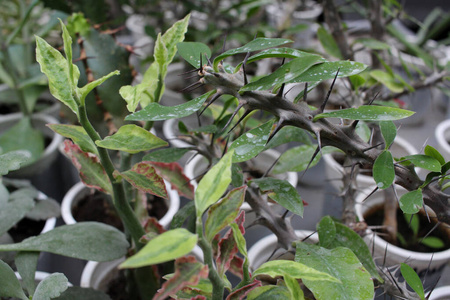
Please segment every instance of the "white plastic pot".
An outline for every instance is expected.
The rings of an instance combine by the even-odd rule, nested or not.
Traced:
[[[443,287],[436,288],[431,294],[429,300],[446,300],[450,299],[450,286],[441,286]]]
[[[341,190],[343,187],[343,183],[341,179],[344,172],[343,166],[334,159],[333,154],[325,154],[323,157],[325,163],[325,167],[326,175],[330,182],[336,189]],[[390,150],[394,157],[401,157],[403,156],[417,154],[418,152],[414,146],[409,142],[405,139],[397,136]],[[356,180],[357,186],[359,190],[365,189],[371,186],[375,186],[376,184],[372,176],[362,175],[364,174],[357,174]]]
[[[25,165],[18,170],[9,173],[7,177],[20,178],[29,177],[40,173],[47,169],[56,159],[58,155],[58,145],[63,142],[63,137],[53,132],[46,124],[57,124],[60,122],[53,117],[41,114],[36,114],[31,116],[32,126],[43,133],[45,137],[51,138],[51,142],[45,149],[41,157],[36,161],[28,165]],[[23,118],[23,114],[14,114],[10,115],[4,116],[0,119],[0,134],[1,134],[13,126]]]
[[[91,189],[86,186],[81,181],[72,187],[66,194],[63,199],[61,206],[61,212],[63,220],[67,224],[73,224],[77,222],[74,218],[72,214],[72,208],[85,196],[91,193],[93,189]],[[166,203],[168,207],[168,210],[164,217],[158,221],[164,228],[168,227],[173,217],[178,210],[180,205],[180,201],[179,196],[177,192],[171,189],[171,186],[169,182],[165,181],[167,191],[169,196],[168,201],[166,198]]]
[[[249,265],[251,273],[257,269],[257,268],[270,259],[275,259],[284,253],[286,249],[281,249],[278,245],[278,240],[276,235],[272,234],[263,238],[256,243],[249,249],[248,254]],[[302,230],[296,230],[295,232],[298,238],[298,240],[302,240],[309,236],[306,242],[314,243],[318,242],[318,234],[312,231]],[[280,249],[274,252],[279,247]]]
[[[450,119],[440,122],[435,130],[435,137],[437,141],[438,145],[437,146],[439,152],[443,155],[446,160],[446,161],[450,160],[450,143],[449,145],[450,137]]]
[[[373,256],[376,262],[382,263],[385,257],[385,264],[387,267],[399,265],[401,263],[406,263],[410,266],[422,277],[427,274],[426,281],[432,283],[439,278],[445,266],[450,260],[450,249],[432,253],[415,252],[398,247],[387,242],[372,231],[373,230],[367,229],[364,239],[370,249],[373,249]],[[376,192],[367,199],[365,198],[373,191],[374,186],[359,193],[356,198],[356,214],[360,220],[364,220],[364,215],[370,208],[384,203],[384,193],[380,190]],[[406,192],[406,190],[397,188],[398,198]],[[432,217],[434,213],[431,209],[427,208],[428,214]]]
[[[41,271],[36,271],[35,274],[35,283],[38,284],[46,278],[51,275],[50,273]],[[16,278],[20,281],[22,280],[21,275],[17,272],[15,272]],[[70,282],[68,282],[68,286],[70,287],[73,286]]]

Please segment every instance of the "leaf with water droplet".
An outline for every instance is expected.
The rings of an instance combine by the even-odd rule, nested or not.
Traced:
[[[423,200],[422,189],[418,189],[413,191],[411,191],[401,196],[399,200],[400,208],[405,214],[414,214],[418,212],[423,206]]]
[[[430,171],[439,172],[441,171],[441,166],[438,160],[428,155],[417,154],[415,155],[411,155],[400,158],[403,160],[408,160],[416,166]]]
[[[397,108],[392,107],[380,106],[365,105],[357,108],[352,108],[339,110],[325,113],[319,114],[314,117],[314,121],[323,118],[340,118],[353,120],[376,121],[391,121],[406,118],[414,114],[415,112]]]
[[[204,55],[206,55],[209,59],[211,56],[211,51],[209,47],[205,44],[198,42],[182,42],[177,44],[178,54],[182,57],[190,64],[196,68],[200,68],[200,55],[202,55],[202,59],[205,59]]]
[[[393,159],[392,155],[389,151],[385,150],[378,156],[373,165],[373,177],[379,189],[385,189],[389,187],[394,181],[395,177],[395,172]]]

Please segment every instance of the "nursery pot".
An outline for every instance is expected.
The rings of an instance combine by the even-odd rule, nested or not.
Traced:
[[[40,159],[28,165],[23,166],[19,170],[13,171],[8,174],[8,177],[17,178],[24,178],[33,176],[43,172],[49,168],[56,159],[58,155],[58,145],[63,142],[63,137],[55,133],[45,125],[50,123],[53,124],[59,123],[59,121],[53,117],[46,115],[36,114],[31,116],[32,123],[34,127],[42,132],[46,138],[52,139],[50,143],[45,149]],[[9,115],[0,118],[0,134],[7,130],[18,122],[23,118],[23,114],[15,114]]]
[[[286,251],[280,248],[278,244],[278,240],[276,235],[270,234],[260,240],[251,247],[248,252],[248,256],[250,271],[253,272],[264,263],[269,260],[284,259],[289,259],[293,260],[293,257],[283,256]],[[318,234],[312,231],[302,230],[296,230],[295,232],[299,241],[309,237],[306,242],[314,243],[318,242]]]
[[[74,217],[72,213],[72,209],[86,196],[92,193],[95,190],[88,188],[90,187],[85,186],[83,182],[78,182],[67,192],[63,199],[61,206],[61,212],[63,220],[67,224],[73,224],[77,222]],[[180,205],[180,201],[179,196],[177,192],[171,189],[170,183],[165,182],[167,191],[169,196],[168,199],[165,200],[168,208],[168,210],[164,217],[159,220],[159,222],[163,227],[167,228],[169,225],[173,217],[178,210]]]
[[[450,160],[450,143],[449,145],[450,137],[450,119],[440,122],[435,130],[435,137],[437,141],[437,147],[439,152],[443,155],[447,162],[448,161]]]
[[[450,286],[443,286],[433,290],[430,296],[429,300],[446,300],[450,299]]]
[[[344,171],[343,167],[335,158],[332,153],[323,155],[325,166],[326,175],[332,185],[338,190],[342,190],[343,186],[342,178]],[[392,145],[390,149],[394,157],[399,157],[416,154],[418,153],[414,146],[405,139],[397,136]],[[372,176],[358,174],[356,177],[357,186],[359,190],[365,189],[371,186],[375,186],[376,184]]]
[[[426,276],[426,283],[433,284],[437,281],[445,266],[450,260],[450,249],[443,250],[436,252],[417,252],[405,249],[389,243],[379,236],[374,233],[371,229],[367,229],[364,239],[368,245],[369,249],[373,249],[373,256],[378,264],[382,264],[385,259],[385,267],[397,266],[401,263],[406,263],[413,268],[422,279]],[[359,219],[363,220],[368,212],[373,208],[384,203],[384,192],[379,190],[364,201],[364,199],[374,190],[374,186],[359,193],[356,198],[356,213]],[[398,198],[407,192],[403,189],[397,189]],[[426,207],[428,215],[432,218],[434,214],[432,210]],[[404,238],[410,238],[408,235]]]

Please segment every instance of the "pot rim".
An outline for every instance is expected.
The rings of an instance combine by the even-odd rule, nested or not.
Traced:
[[[439,146],[443,149],[449,154],[450,154],[450,145],[448,141],[446,139],[445,133],[450,130],[450,118],[446,120],[439,123],[435,130],[435,137]]]

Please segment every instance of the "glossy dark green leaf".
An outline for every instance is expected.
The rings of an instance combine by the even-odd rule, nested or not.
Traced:
[[[249,83],[241,88],[240,91],[251,91],[270,90],[276,85],[284,83],[291,82],[306,71],[316,64],[325,61],[325,59],[319,56],[311,56],[313,55],[294,59],[283,65],[276,70],[272,73],[256,81]]]
[[[184,223],[189,217],[194,217],[195,219],[195,205],[194,201],[190,201],[177,211],[172,220],[170,225],[170,229],[174,229],[182,227]]]
[[[129,246],[129,244],[124,234],[115,228],[98,222],[82,222],[72,225],[64,225],[42,234],[38,236],[26,239],[20,243],[4,245],[0,245],[0,251],[37,251],[48,252],[56,254],[85,260],[104,261],[114,260],[120,258],[126,254]]]
[[[425,295],[423,285],[421,280],[418,275],[414,270],[413,268],[408,265],[404,263],[400,263],[400,269],[401,273],[405,280],[408,284],[417,294],[422,300],[425,299]]]
[[[125,120],[130,121],[158,121],[184,117],[190,115],[195,112],[199,110],[210,95],[216,92],[214,90],[206,93],[188,102],[179,105],[173,106],[164,106],[157,103],[150,103],[143,109],[126,117]]]
[[[368,66],[361,63],[349,61],[338,61],[334,62],[325,62],[315,65],[310,68],[305,72],[290,82],[292,83],[299,82],[310,82],[323,81],[329,79],[333,79],[338,71],[339,70],[338,78],[342,77],[346,77],[358,74],[366,69]]]
[[[329,217],[323,217],[317,226],[317,230],[319,237],[320,246],[322,247],[329,248],[329,247],[335,239],[336,237],[336,229],[335,222]]]
[[[182,42],[177,44],[178,54],[190,64],[196,68],[200,68],[200,55],[202,55],[203,64],[206,62],[205,55],[209,58],[211,57],[211,51],[209,47],[205,44],[198,42]]]
[[[399,200],[400,208],[405,214],[414,214],[418,212],[423,206],[423,198],[422,191],[419,187],[419,189],[411,191],[401,196]]]
[[[439,161],[439,163],[443,166],[446,162],[445,158],[444,158],[440,152],[433,147],[429,145],[427,145],[424,150],[424,154],[432,157]]]
[[[395,138],[397,133],[397,129],[395,125],[392,121],[381,121],[383,122],[379,122],[380,129],[382,134],[385,141],[385,149],[388,149],[394,141]]]
[[[285,126],[276,134],[266,146],[266,149],[273,148],[285,144],[292,142],[299,142],[303,144],[310,145],[312,144],[311,139],[308,133],[304,130],[300,128],[292,126]]]
[[[402,160],[408,160],[416,166],[430,171],[439,172],[441,171],[441,165],[438,160],[428,155],[417,154],[415,155],[411,155],[403,157],[402,156]]]
[[[317,31],[317,36],[322,46],[328,54],[336,58],[341,59],[343,58],[340,50],[334,38],[333,37],[324,27],[320,26]]]
[[[166,148],[162,149],[156,150],[148,154],[143,157],[143,160],[147,161],[158,162],[162,162],[167,163],[174,162],[182,158],[187,152],[192,151],[192,149],[186,148]]]
[[[218,233],[227,226],[232,223],[237,216],[239,212],[240,207],[243,203],[245,198],[245,193],[248,186],[242,186],[231,191],[220,201],[212,205],[208,210],[208,216],[205,223],[205,234],[207,239],[211,242],[216,234]]]
[[[291,40],[278,38],[257,38],[252,41],[241,47],[229,50],[219,55],[215,58],[213,63],[214,69],[216,69],[220,61],[230,56],[240,53],[244,53],[262,50],[275,47],[292,42]]]
[[[376,121],[390,121],[402,119],[406,118],[414,114],[414,112],[393,107],[366,105],[356,108],[352,108],[339,110],[320,114],[315,116],[314,119],[315,121],[319,119],[328,117],[335,118],[340,118],[353,120]]]
[[[394,161],[392,155],[389,151],[385,150],[378,156],[373,165],[373,177],[379,189],[385,189],[392,185],[394,181],[395,177]]]
[[[140,251],[123,262],[120,266],[120,268],[135,268],[152,265],[173,260],[174,259],[181,257],[189,253],[195,246],[197,242],[197,235],[191,233],[185,229],[181,228],[170,230],[159,235],[148,242]]]
[[[295,147],[289,149],[282,154],[273,169],[273,174],[280,174],[286,172],[299,172],[304,171],[310,162],[313,155],[317,148],[317,145],[303,145]],[[309,166],[311,167],[315,166],[321,159],[321,153],[319,152]],[[333,147],[325,147],[322,149],[322,153],[325,154],[334,152],[337,149]]]
[[[260,126],[249,131],[242,135],[238,138],[229,146],[229,150],[234,150],[233,163],[241,162],[246,161],[257,156],[260,152],[264,150],[272,128],[273,120],[265,123]]]
[[[252,182],[256,184],[262,192],[267,192],[269,197],[276,202],[285,208],[294,213],[300,216],[303,216],[303,202],[300,196],[295,188],[291,184],[284,180],[269,177],[265,178],[253,179]]]

